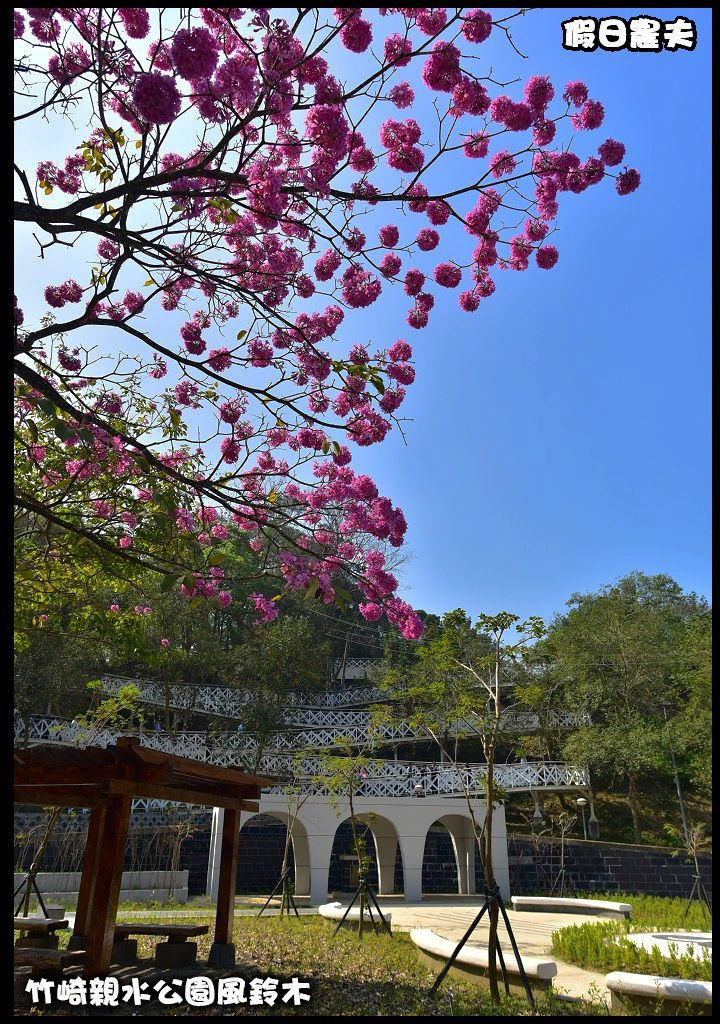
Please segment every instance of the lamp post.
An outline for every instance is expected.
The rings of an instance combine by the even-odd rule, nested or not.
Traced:
[[[660,706],[662,707],[666,729],[668,742],[672,763],[681,816],[683,831],[686,842],[689,840],[689,832],[677,767],[668,722],[667,709],[672,706],[669,701],[661,701]]]
[[[587,799],[583,797],[579,797],[576,801],[577,805],[581,808],[582,819],[584,840],[588,841],[587,830],[585,814],[585,808],[588,803]]]

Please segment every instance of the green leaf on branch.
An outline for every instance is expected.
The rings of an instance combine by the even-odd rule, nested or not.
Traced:
[[[77,429],[62,421],[58,421],[53,425],[56,436],[62,440],[65,441],[75,438],[77,434]]]
[[[303,602],[308,602],[313,599],[317,598],[320,588],[319,580],[314,577],[310,581],[303,597]]]
[[[56,408],[54,403],[49,399],[44,398],[36,400],[38,406],[48,417],[55,417],[56,413]]]

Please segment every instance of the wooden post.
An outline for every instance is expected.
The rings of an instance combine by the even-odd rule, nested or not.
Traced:
[[[83,865],[72,939],[86,937],[88,925],[92,915],[93,896],[99,855],[99,845],[104,823],[106,811],[105,807],[98,807],[91,810],[87,837],[83,860]],[[76,941],[73,946],[80,945]]]
[[[219,944],[231,944],[233,939],[233,918],[236,883],[240,817],[240,812],[226,807],[224,814],[222,837],[220,870],[217,901],[214,943]]]
[[[85,969],[86,976],[90,977],[107,972],[110,964],[128,828],[132,801],[130,796],[112,794],[108,799],[97,846],[97,858],[92,895],[92,908],[87,935],[87,959]]]

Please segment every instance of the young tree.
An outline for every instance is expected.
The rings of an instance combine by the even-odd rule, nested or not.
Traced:
[[[280,916],[282,917],[286,911],[289,916],[292,905],[297,916],[297,909],[292,898],[292,893],[288,875],[290,848],[295,828],[300,811],[304,805],[313,795],[312,789],[307,786],[302,774],[305,752],[299,752],[294,755],[292,773],[281,790],[286,799],[286,807],[287,823],[281,868],[280,882],[282,886],[281,891]],[[261,916],[273,897],[273,892],[257,916]]]
[[[479,616],[474,628],[462,608],[443,615],[435,638],[419,649],[414,668],[390,670],[385,681],[404,694],[413,707],[411,721],[417,729],[424,729],[439,747],[442,757],[451,763],[467,805],[479,851],[487,890],[492,893],[496,886],[492,859],[493,811],[504,795],[495,780],[494,769],[498,744],[502,741],[505,723],[503,719],[513,708],[511,690],[516,678],[515,667],[529,644],[539,639],[544,633],[543,622],[535,616],[522,623],[518,616],[506,612]],[[481,743],[487,765],[485,781],[484,817],[481,823],[476,816],[476,791],[467,778],[460,757],[460,743],[472,737]],[[494,900],[489,905],[488,970],[492,1001],[499,1002],[497,955],[499,907]],[[513,629],[516,638],[510,644],[504,637]]]
[[[532,617],[522,623],[519,616],[506,612],[501,612],[494,615],[479,615],[475,628],[491,638],[492,653],[474,662],[467,660],[459,663],[482,687],[488,699],[487,708],[480,727],[487,768],[485,806],[485,819],[482,832],[482,857],[486,888],[491,893],[496,887],[492,858],[493,812],[496,799],[496,785],[494,777],[495,756],[502,729],[502,716],[505,709],[504,704],[503,683],[507,681],[507,671],[517,660],[527,645],[541,638],[544,633],[544,624],[540,618]],[[491,993],[494,1003],[499,1001],[497,974],[496,951],[499,908],[496,901],[492,901],[489,908],[488,966]],[[511,629],[515,634],[514,642],[508,643],[505,638]]]
[[[411,345],[404,340],[356,343],[357,326],[350,316],[346,343],[339,329],[348,312],[370,307],[394,283],[408,296],[407,327],[423,329],[436,302],[428,283],[459,292],[461,308],[473,313],[496,290],[492,267],[523,273],[532,262],[547,271],[559,257],[550,241],[562,192],[580,193],[608,179],[621,197],[637,189],[641,175],[623,165],[625,145],[611,138],[584,144],[604,122],[604,106],[578,80],[559,88],[540,75],[503,85],[483,63],[483,45],[491,34],[507,37],[522,9],[495,17],[479,9],[384,8],[372,22],[357,8],[296,8],[277,18],[266,8],[64,8],[15,11],[18,123],[42,158],[36,168],[16,166],[16,219],[50,266],[40,312],[28,322],[20,306],[38,308],[32,281],[15,306],[17,509],[26,541],[19,580],[41,586],[52,560],[93,566],[125,579],[148,566],[189,597],[200,596],[225,609],[233,599],[218,548],[234,520],[261,556],[261,570],[244,575],[257,618],[272,621],[279,609],[259,585],[273,576],[286,591],[306,591],[330,604],[339,594],[332,578],[340,567],[363,591],[362,615],[373,622],[383,614],[408,638],[418,638],[422,622],[400,597],[377,543],[403,544],[406,517],[365,475],[352,471],[350,445],[370,446],[401,425],[397,412],[415,375]],[[447,224],[465,227],[468,248],[431,257]],[[76,127],[75,142],[67,156],[51,151],[57,125]]]
[[[371,755],[380,740],[380,733],[375,723],[371,720],[366,737],[358,744],[351,744],[346,739],[337,743],[338,755],[324,754],[321,760],[323,768],[314,781],[328,790],[330,803],[337,808],[341,801],[347,801],[354,850],[358,864],[359,894],[359,912],[358,935],[362,940],[367,915],[377,931],[377,925],[374,921],[371,903],[379,910],[372,894],[367,888],[370,860],[365,832],[361,829],[362,823],[356,812],[355,799],[369,768],[373,763]]]

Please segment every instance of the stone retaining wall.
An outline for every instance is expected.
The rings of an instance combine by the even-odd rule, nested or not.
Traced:
[[[677,856],[668,848],[574,840],[565,843],[566,876],[577,891],[642,893],[669,896],[688,896],[693,884],[694,865],[687,863],[682,853]],[[537,849],[531,836],[510,834],[508,838],[511,889],[514,894],[547,894],[560,868],[560,839],[540,838]],[[712,894],[712,854],[699,858],[701,877],[710,898]]]

